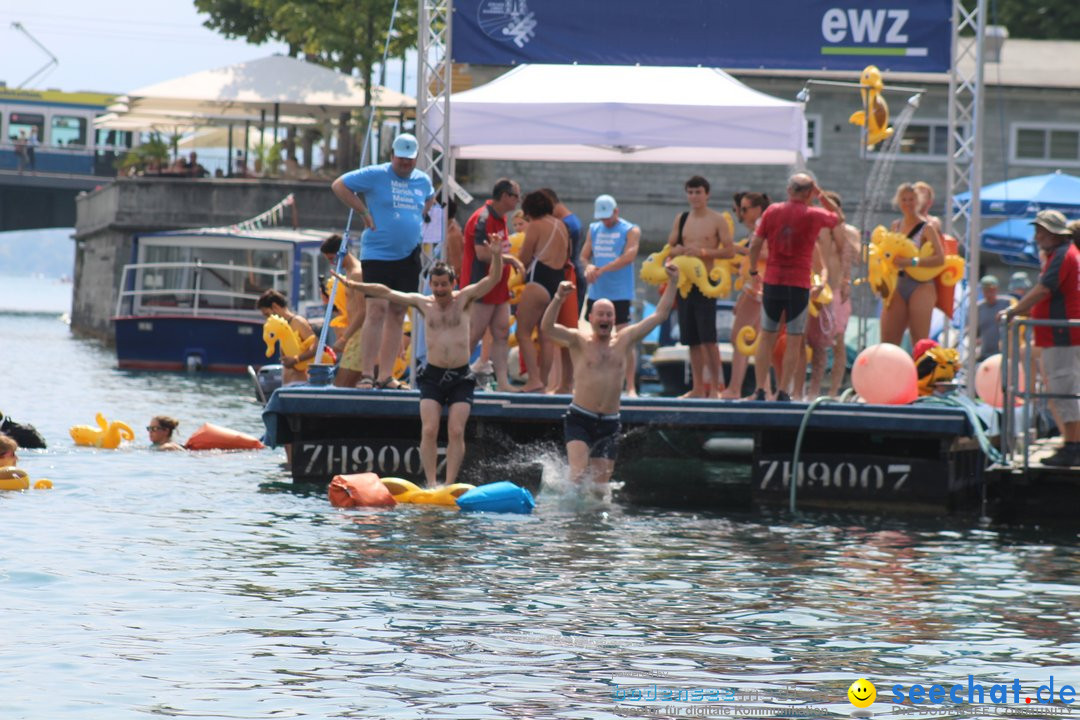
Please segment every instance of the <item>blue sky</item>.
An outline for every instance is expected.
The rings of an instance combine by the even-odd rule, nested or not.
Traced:
[[[26,87],[35,89],[86,90],[121,93],[187,74],[285,52],[285,46],[276,42],[257,46],[238,40],[228,40],[201,25],[205,17],[197,13],[190,0],[0,0],[0,80],[15,88],[48,62],[50,57],[22,33],[12,28],[12,22],[19,22],[58,59],[60,64]],[[388,86],[400,88],[399,65],[388,63]]]

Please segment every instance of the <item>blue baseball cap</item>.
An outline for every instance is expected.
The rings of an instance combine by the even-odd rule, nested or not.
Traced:
[[[617,203],[613,196],[605,194],[596,198],[594,205],[594,219],[604,220],[612,217],[617,207]]]
[[[397,136],[393,142],[392,149],[395,156],[408,159],[415,159],[418,154],[418,142],[415,135],[404,133]]]

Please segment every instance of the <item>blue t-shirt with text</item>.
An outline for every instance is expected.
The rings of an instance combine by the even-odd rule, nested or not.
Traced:
[[[620,217],[615,225],[608,229],[601,220],[591,223],[589,236],[591,240],[592,264],[599,268],[617,259],[624,251],[626,245],[628,232],[637,226]],[[594,299],[625,300],[632,300],[634,296],[633,262],[618,270],[606,272],[600,275],[590,288],[590,297]]]
[[[435,194],[429,175],[415,168],[407,179],[400,177],[393,171],[390,162],[366,167],[345,174],[342,179],[345,186],[355,193],[362,193],[375,223],[375,230],[366,229],[361,236],[360,260],[396,260],[408,257],[420,242],[423,223],[423,212],[426,201]]]

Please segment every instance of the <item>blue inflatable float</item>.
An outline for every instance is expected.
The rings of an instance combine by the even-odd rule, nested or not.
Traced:
[[[480,486],[470,490],[457,498],[457,504],[463,512],[494,512],[528,514],[535,508],[535,501],[529,490],[518,486],[508,481],[502,481]]]

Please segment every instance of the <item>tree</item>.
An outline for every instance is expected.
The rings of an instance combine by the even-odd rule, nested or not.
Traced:
[[[366,84],[365,104],[370,106],[374,67],[381,60],[394,4],[394,0],[194,0],[196,10],[209,16],[203,25],[229,38],[242,38],[255,45],[274,40],[287,43],[293,56],[303,55],[306,59],[351,75],[357,69]],[[417,4],[411,0],[399,0],[389,52],[391,56],[401,56],[405,50],[417,46]]]
[[[1005,25],[1011,38],[1060,40],[1080,40],[1080,4],[1073,0],[989,0],[987,9],[988,13],[988,24]],[[973,7],[973,0],[965,0],[965,7]]]

